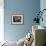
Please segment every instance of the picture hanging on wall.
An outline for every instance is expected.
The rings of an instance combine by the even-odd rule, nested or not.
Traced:
[[[23,15],[12,15],[12,24],[23,24]]]

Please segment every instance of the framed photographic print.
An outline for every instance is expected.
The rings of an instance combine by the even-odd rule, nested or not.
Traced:
[[[23,15],[12,15],[12,24],[23,24]]]

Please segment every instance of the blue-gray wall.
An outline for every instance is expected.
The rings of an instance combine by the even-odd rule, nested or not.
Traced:
[[[40,0],[4,0],[4,4],[5,2],[4,7],[4,23],[5,25],[4,26],[5,30],[4,28],[5,34],[4,32],[5,38],[5,40],[12,41],[17,41],[21,38],[23,37],[31,30],[33,22],[34,17],[36,17],[36,14],[35,14],[38,10],[39,12],[40,6]],[[24,24],[22,25],[12,25],[11,22],[11,16],[14,14],[25,14],[23,15],[24,17]]]
[[[46,10],[43,12],[42,18],[43,16],[43,23],[41,20],[40,25],[41,25],[46,27]],[[46,4],[46,0],[41,0],[40,3],[40,10],[43,11],[41,10],[46,9]]]

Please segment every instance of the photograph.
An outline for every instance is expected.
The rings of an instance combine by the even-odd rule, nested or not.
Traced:
[[[12,24],[23,24],[23,15],[12,15]]]

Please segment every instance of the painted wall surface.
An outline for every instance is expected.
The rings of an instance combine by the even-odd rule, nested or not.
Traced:
[[[5,34],[4,32],[5,36],[5,40],[10,41],[17,41],[21,38],[23,38],[30,30],[31,32],[32,26],[32,25],[34,17],[36,17],[36,14],[35,13],[39,11],[40,7],[40,1],[38,0],[4,0],[4,28]],[[11,24],[11,16],[14,14],[25,14],[23,15],[24,17],[24,24],[22,25],[15,25]]]
[[[43,16],[43,23],[41,20],[40,25],[45,26],[46,26],[46,10],[43,12],[42,18]],[[41,1],[40,6],[41,11],[44,9],[46,9],[46,4],[46,0],[41,0],[40,3]]]

